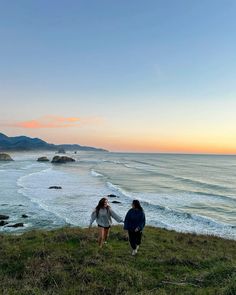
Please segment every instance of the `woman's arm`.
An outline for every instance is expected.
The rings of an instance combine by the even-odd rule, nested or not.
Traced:
[[[110,208],[109,211],[110,209],[110,213],[112,217],[113,218],[118,222],[123,222],[123,219],[118,215]]]
[[[94,210],[91,215],[89,227],[91,227],[93,222],[95,221],[96,217],[96,210]]]

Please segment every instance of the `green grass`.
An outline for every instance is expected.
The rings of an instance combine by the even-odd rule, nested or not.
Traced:
[[[149,295],[154,294],[163,295],[167,294],[184,295],[217,294],[236,295],[236,242],[215,237],[178,233],[157,228],[145,227],[142,244],[136,257],[132,257],[126,235],[120,226],[114,226],[111,230],[109,241],[103,249],[99,249],[97,243],[97,229],[65,228],[52,231],[31,231],[19,236],[13,235],[0,235],[0,294],[7,295],[31,295],[48,294],[53,295],[66,294],[71,295],[86,294],[130,294]]]

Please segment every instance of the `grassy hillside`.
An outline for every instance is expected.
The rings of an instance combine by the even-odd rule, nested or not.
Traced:
[[[231,295],[236,294],[236,241],[224,240],[220,238],[183,234],[156,228],[146,227],[144,232],[143,241],[138,254],[134,257],[130,255],[130,250],[126,235],[122,228],[118,226],[112,228],[108,244],[99,250],[96,241],[96,229],[65,228],[53,231],[31,231],[20,236],[6,235],[0,235],[0,294],[12,295],[63,294],[73,295],[82,294],[149,294],[156,294],[160,295],[169,294],[218,294]]]

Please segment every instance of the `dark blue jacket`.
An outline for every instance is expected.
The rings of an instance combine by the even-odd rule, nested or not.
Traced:
[[[124,228],[125,230],[129,230],[133,231],[136,229],[141,230],[139,231],[143,230],[143,229],[145,225],[145,215],[143,211],[143,210],[136,209],[132,208],[127,212],[124,223]]]

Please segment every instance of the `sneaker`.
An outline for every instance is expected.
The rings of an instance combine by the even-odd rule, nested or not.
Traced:
[[[136,251],[138,251],[139,247],[139,245],[136,246]]]
[[[132,256],[135,256],[137,252],[136,249],[134,250],[132,250]]]

